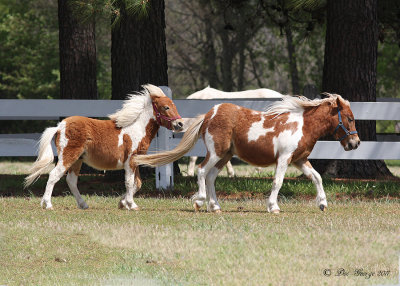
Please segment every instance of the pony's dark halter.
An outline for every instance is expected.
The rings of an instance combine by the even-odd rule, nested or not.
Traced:
[[[165,116],[159,112],[153,101],[152,104],[152,105],[156,115],[156,119],[158,124],[161,125],[161,119],[168,121],[168,127],[166,127],[170,130],[172,130],[172,124],[171,122],[177,119],[181,119],[181,117],[180,116],[174,117],[169,117]]]
[[[344,136],[339,139],[338,140],[338,141],[342,141],[344,139],[348,136],[353,134],[357,134],[357,131],[348,131],[344,125],[343,124],[341,114],[339,108],[338,109],[338,116],[339,122],[332,135],[336,135],[335,134],[340,127],[344,130],[345,134]]]

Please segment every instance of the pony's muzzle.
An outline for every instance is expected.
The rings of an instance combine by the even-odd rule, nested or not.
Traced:
[[[361,142],[360,141],[359,137],[357,135],[355,138],[351,138],[344,147],[345,150],[347,151],[354,150],[358,148]]]
[[[175,132],[179,132],[183,131],[184,127],[184,124],[182,119],[178,119],[174,121],[172,125]]]

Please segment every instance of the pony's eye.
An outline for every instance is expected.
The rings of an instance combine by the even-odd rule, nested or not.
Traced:
[[[349,123],[350,122],[354,121],[354,119],[349,117],[348,118]]]
[[[170,109],[169,108],[168,106],[164,106],[164,110],[166,111]]]

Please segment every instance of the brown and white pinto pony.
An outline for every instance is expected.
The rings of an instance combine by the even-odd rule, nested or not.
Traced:
[[[216,89],[212,88],[209,86],[188,96],[187,99],[199,99],[203,100],[210,99],[243,99],[266,98],[282,98],[283,95],[273,90],[264,88],[249,90],[233,92],[226,92]],[[198,156],[191,156],[189,162],[187,176],[194,176],[195,167]],[[226,165],[227,171],[229,177],[234,177],[235,173],[232,165],[229,160]]]
[[[260,166],[276,165],[276,171],[270,196],[267,205],[267,211],[274,213],[279,213],[280,209],[277,203],[277,196],[282,184],[287,167],[292,164],[303,172],[306,176],[312,180],[317,190],[317,203],[321,210],[326,210],[327,202],[322,183],[321,177],[307,159],[318,139],[329,134],[334,134],[346,151],[356,149],[360,143],[355,126],[354,116],[350,108],[350,103],[339,95],[333,94],[327,94],[328,98],[311,100],[304,97],[298,97],[284,96],[282,101],[276,102],[264,112],[259,112],[232,104],[220,104],[213,107],[207,114],[198,116],[196,120],[188,129],[178,146],[173,150],[151,155],[140,155],[134,158],[137,165],[144,165],[154,166],[166,164],[178,159],[192,148],[201,135],[207,148],[207,155],[199,167],[198,178],[199,191],[193,196],[195,211],[199,210],[207,200],[207,211],[220,212],[220,206],[217,200],[214,183],[218,173],[228,160],[234,155],[253,165]]]
[[[62,121],[55,127],[47,128],[42,135],[40,140],[38,157],[25,181],[25,188],[33,183],[40,175],[44,173],[54,159],[51,143],[54,136],[58,155],[58,163],[50,173],[45,192],[41,201],[41,206],[47,209],[52,208],[51,197],[54,186],[67,171],[66,181],[77,202],[79,208],[87,210],[88,206],[81,196],[77,187],[78,176],[83,162],[94,168],[101,170],[112,170],[125,169],[126,194],[123,195],[119,203],[119,208],[133,209],[137,211],[138,207],[133,200],[133,195],[141,188],[141,182],[139,170],[133,159],[135,155],[146,153],[160,126],[180,132],[183,128],[183,122],[173,102],[165,95],[161,89],[153,85],[143,85],[144,91],[130,96],[124,103],[122,108],[108,117],[112,120],[100,120],[77,116],[68,117]]]

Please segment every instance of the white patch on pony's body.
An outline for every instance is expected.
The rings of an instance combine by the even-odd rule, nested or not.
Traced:
[[[58,160],[63,166],[63,151],[65,147],[66,147],[68,143],[68,139],[66,136],[66,123],[67,122],[63,121],[58,124],[58,128],[60,132],[59,143],[60,152],[59,152],[58,156]]]
[[[257,141],[261,136],[265,136],[268,132],[273,132],[274,130],[274,128],[273,127],[269,128],[265,128],[263,127],[265,119],[265,118],[262,114],[262,116],[261,120],[253,123],[249,129],[248,134],[248,142],[255,141]]]
[[[303,111],[304,110],[300,109],[296,112],[291,112],[286,123],[297,123],[296,129],[293,133],[293,130],[285,130],[273,138],[274,152],[275,158],[279,152],[280,155],[285,154],[291,154],[297,149],[299,141],[300,141],[303,135],[302,130],[304,121],[303,116]]]
[[[132,142],[130,153],[134,152],[138,147],[139,144],[143,139],[146,135],[146,127],[152,118],[155,120],[155,117],[153,113],[153,108],[151,104],[151,100],[150,97],[146,97],[147,101],[144,107],[137,119],[130,125],[122,128],[120,133],[118,136],[118,147],[123,146],[123,138],[126,133],[129,136]],[[119,168],[123,168],[123,162],[118,162]]]
[[[217,104],[219,105],[215,105],[213,108],[213,114],[210,119],[210,120],[216,116],[214,115],[216,115],[219,108],[221,104]]]

